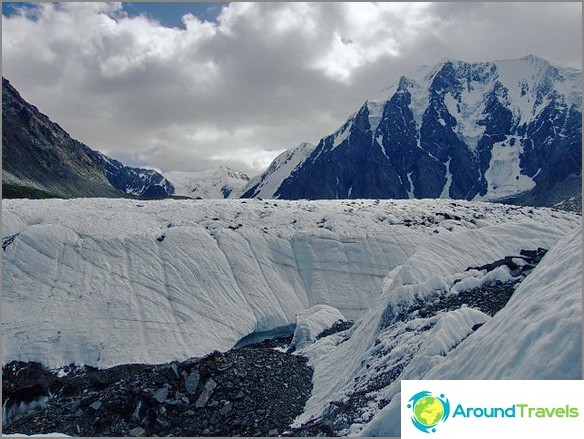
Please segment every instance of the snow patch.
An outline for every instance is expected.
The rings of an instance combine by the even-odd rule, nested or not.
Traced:
[[[452,174],[450,170],[450,168],[451,158],[450,157],[446,163],[445,162],[446,170],[446,181],[443,188],[442,192],[439,198],[449,198],[450,189],[452,182]]]
[[[456,293],[493,284],[497,282],[506,283],[515,279],[507,266],[501,266],[485,274],[481,271],[471,270],[472,274],[468,277],[462,279],[450,288],[450,293]],[[523,262],[526,262],[522,259],[517,259]]]
[[[333,146],[332,149],[334,149],[341,144],[348,138],[351,133],[352,123],[347,123],[339,132],[335,133],[334,138]]]
[[[521,139],[515,136],[508,136],[504,141],[494,143],[491,151],[492,157],[488,168],[484,174],[488,184],[488,190],[487,195],[476,199],[494,200],[526,192],[534,188],[536,184],[530,177],[521,173],[520,164],[520,156],[523,149]]]
[[[371,132],[375,133],[381,121],[382,116],[384,107],[385,107],[386,101],[373,101],[369,100],[367,103],[368,114],[369,114],[368,118]]]
[[[413,181],[411,177],[413,173],[413,171],[409,173],[407,173],[407,176],[409,184],[409,188],[407,192],[408,194],[408,199],[413,199],[415,198],[414,191],[414,186]]]
[[[15,434],[2,434],[2,437],[12,437],[16,438],[21,437],[71,437],[67,435],[62,433],[50,433],[34,435],[28,435],[17,433]]]
[[[488,93],[488,88],[492,86],[490,81],[485,83],[474,81],[463,89],[461,93],[460,99],[456,99],[451,93],[447,93],[444,97],[444,102],[450,114],[455,117],[456,121],[455,131],[458,137],[468,146],[471,151],[476,151],[478,142],[484,134],[485,130],[485,126],[479,122],[483,120],[485,94]]]

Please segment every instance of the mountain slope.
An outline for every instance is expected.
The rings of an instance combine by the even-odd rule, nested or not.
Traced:
[[[174,187],[168,180],[155,170],[149,169],[125,166],[120,162],[110,158],[101,153],[95,151],[95,154],[100,158],[109,181],[121,192],[143,198],[162,198],[170,196],[174,193]]]
[[[251,179],[247,185],[243,190],[243,198],[263,197],[272,199],[275,192],[285,178],[286,178],[296,169],[301,166],[314,150],[317,146],[305,141],[295,148],[285,151],[274,159],[266,171],[259,175]]]
[[[8,80],[2,77],[2,120],[3,124],[2,143],[2,182],[10,185],[44,191],[61,197],[119,197],[125,194],[146,198],[170,196],[175,188],[156,171],[146,169],[127,167],[80,142],[71,138],[69,134],[35,107],[24,100]]]
[[[537,202],[549,204],[545,194],[568,178],[581,175],[581,70],[557,67],[540,58],[528,56],[521,59],[480,63],[447,60],[433,67],[422,67],[399,79],[378,99],[368,101],[334,133],[322,139],[316,148],[294,168],[278,172],[282,167],[277,158],[263,178],[270,189],[263,197],[287,199],[384,198],[441,198],[495,200],[530,193],[540,193]],[[245,196],[255,196],[252,191]]]
[[[110,183],[103,170],[101,163],[92,150],[85,145],[73,139],[58,125],[52,122],[35,107],[27,103],[4,77],[2,83],[2,145],[2,181],[19,186],[31,187],[63,196],[93,196],[116,197],[121,195]]]
[[[164,173],[164,177],[172,183],[175,189],[174,195],[183,196],[194,198],[212,199],[239,198],[243,189],[249,183],[249,177],[245,174],[226,167],[218,167],[220,168],[197,172],[190,172],[172,171]]]

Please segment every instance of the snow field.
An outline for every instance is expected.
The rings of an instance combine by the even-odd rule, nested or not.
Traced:
[[[232,198],[239,198],[243,192],[243,188],[247,185],[249,180],[246,175],[226,167],[220,167],[212,170],[193,172],[189,172],[173,171],[164,173],[164,177],[172,183],[175,188],[174,195],[183,196],[187,196],[191,198],[217,199]],[[226,191],[230,193],[226,196]]]

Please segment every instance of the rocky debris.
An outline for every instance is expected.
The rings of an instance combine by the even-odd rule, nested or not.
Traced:
[[[164,388],[159,389],[152,394],[153,398],[157,400],[160,404],[166,401],[168,396],[168,388],[164,387]]]
[[[316,340],[344,331],[350,329],[354,325],[354,321],[344,321],[340,320],[336,322],[331,327],[324,330],[316,336]]]
[[[2,380],[3,380],[2,397],[2,402],[5,410],[3,418],[3,424],[10,421],[24,412],[28,410],[44,406],[50,396],[58,391],[60,387],[60,383],[58,378],[48,371],[39,363],[33,362],[29,363],[19,362],[13,362],[3,367]]]
[[[188,394],[195,394],[198,387],[200,379],[200,374],[196,372],[193,372],[187,376],[185,380],[185,388]]]
[[[478,309],[488,315],[493,316],[506,305],[518,285],[535,267],[547,253],[547,249],[539,248],[535,250],[521,250],[519,256],[510,256],[479,267],[469,267],[465,270],[482,270],[489,272],[506,265],[514,279],[507,282],[497,281],[493,283],[470,289],[453,294],[440,290],[435,291],[431,299],[416,300],[407,307],[399,310],[387,309],[382,318],[382,327],[387,327],[397,321],[406,321],[414,317],[430,317],[441,311],[451,311],[464,306]]]
[[[553,207],[557,209],[576,213],[582,215],[582,193],[576,194],[565,199],[553,205]]]
[[[469,267],[466,271],[475,269],[478,270],[485,270],[489,272],[501,266],[506,266],[511,272],[513,276],[518,276],[523,274],[527,274],[527,272],[532,270],[541,260],[547,252],[547,250],[543,248],[539,248],[536,250],[520,250],[520,256],[508,256],[500,260],[478,267]],[[517,263],[523,260],[523,263],[519,264]]]
[[[207,403],[213,391],[217,386],[216,382],[211,378],[203,387],[203,389],[200,395],[195,404],[195,407],[199,408],[204,407]]]
[[[18,232],[17,234],[9,236],[3,239],[2,248],[4,252],[8,246],[13,243],[15,239],[18,235]]]
[[[12,362],[3,368],[3,402],[10,406],[10,401],[25,398],[32,399],[48,395],[46,406],[24,414],[20,413],[11,417],[2,430],[6,433],[41,434],[59,432],[75,436],[250,436],[275,436],[288,429],[293,420],[301,413],[312,389],[312,369],[306,365],[306,358],[273,349],[289,344],[291,337],[281,340],[268,340],[224,353],[214,352],[203,358],[192,358],[185,361],[158,365],[129,364],[101,370],[90,367],[68,367],[59,371],[49,370],[37,363]]]
[[[398,320],[407,320],[414,317],[418,317],[427,318],[435,315],[439,312],[453,311],[462,307],[466,306],[477,309],[492,317],[506,305],[520,282],[520,280],[503,283],[499,281],[493,285],[488,285],[463,291],[456,294],[448,294],[438,290],[431,303],[419,300],[406,310],[400,312],[398,316]]]
[[[130,429],[129,436],[132,437],[145,437],[146,435],[146,431],[141,427],[137,427],[131,430]]]

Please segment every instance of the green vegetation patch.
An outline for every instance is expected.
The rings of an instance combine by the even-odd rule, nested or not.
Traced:
[[[58,198],[68,198],[70,197],[65,197],[52,193],[34,188],[25,186],[14,185],[2,182],[2,199],[21,198],[37,199]]]

